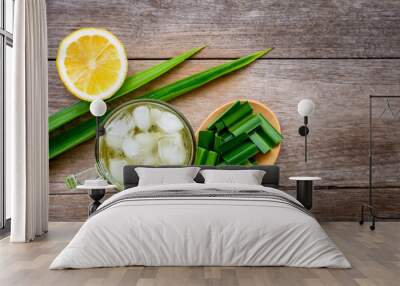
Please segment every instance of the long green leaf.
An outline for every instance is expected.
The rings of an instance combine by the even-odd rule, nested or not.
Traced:
[[[211,81],[222,76],[239,69],[251,63],[260,57],[266,54],[272,50],[271,48],[265,50],[253,53],[244,57],[232,61],[193,75],[168,85],[164,87],[154,91],[152,91],[139,98],[148,98],[160,100],[165,101],[169,101],[175,98],[180,95],[202,86]]]
[[[174,99],[178,96],[190,91],[231,72],[235,71],[251,63],[273,49],[268,49],[263,51],[257,52],[241,58],[209,69],[185,78],[156,90],[137,98],[149,98],[167,101]],[[79,124],[75,127],[68,130],[59,135],[50,138],[49,147],[49,159],[53,158],[89,139],[95,136],[95,128],[96,124],[95,117]]]
[[[146,70],[137,73],[131,76],[126,78],[120,89],[110,98],[105,101],[109,102],[129,93],[146,84],[162,75],[192,56],[204,48],[204,47],[195,48],[185,52],[178,56],[154,66]],[[74,119],[88,112],[89,110],[90,103],[85,101],[79,101],[71,105],[56,112],[49,117],[49,132],[50,132],[60,127]]]
[[[95,118],[91,118],[64,132],[50,138],[49,143],[49,158],[51,159],[78,145],[92,138],[96,135],[96,122]],[[94,150],[93,153],[94,156]]]

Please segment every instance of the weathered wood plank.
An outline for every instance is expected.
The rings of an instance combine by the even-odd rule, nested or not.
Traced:
[[[381,94],[400,94],[400,60],[309,60],[305,61],[287,60],[262,60],[244,70],[216,81],[207,86],[176,99],[172,103],[187,116],[194,128],[198,127],[202,120],[215,108],[231,100],[251,98],[267,104],[276,114],[281,123],[284,138],[280,157],[277,163],[282,169],[282,186],[289,186],[293,183],[288,181],[288,176],[300,174],[317,175],[323,178],[319,185],[334,187],[367,187],[368,180],[368,95],[372,93]],[[377,140],[374,149],[377,165],[375,183],[380,186],[398,186],[398,163],[400,159],[400,145],[395,143],[400,131],[394,123],[390,129],[376,128],[375,136]],[[50,184],[63,182],[64,176],[93,166],[93,142],[88,142],[50,162]],[[309,158],[308,164],[304,163],[303,138],[298,135],[297,129],[303,122],[297,112],[297,103],[304,97],[313,99],[316,104],[315,113],[310,117]],[[223,62],[215,60],[201,61],[189,61],[160,80],[129,96],[131,98],[184,76]],[[49,104],[52,112],[73,100],[61,85],[54,67],[54,63],[50,61],[50,89]],[[156,62],[151,61],[130,61],[131,71],[138,71]],[[393,103],[396,111],[400,111],[400,101]],[[51,187],[53,193],[59,187]]]
[[[47,5],[49,44],[49,56],[55,59],[57,46],[62,38],[72,31],[81,27],[103,27],[115,33],[125,45],[129,58],[167,58],[186,49],[205,44],[210,46],[196,57],[211,58],[237,57],[252,51],[273,46],[277,49],[267,57],[290,58],[307,58],[400,57],[400,2],[389,0],[373,0],[339,1],[331,0],[281,1],[266,0],[248,1],[239,0],[229,1],[188,1],[120,0],[116,1],[100,0],[85,1],[77,0],[48,0]]]
[[[49,195],[49,221],[85,221],[88,217],[88,206],[92,201],[87,194],[78,194],[62,195],[59,194],[55,195]],[[106,194],[103,200],[111,196],[110,192]]]

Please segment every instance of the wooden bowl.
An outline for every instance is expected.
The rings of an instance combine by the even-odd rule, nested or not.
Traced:
[[[255,113],[261,113],[270,123],[275,129],[281,133],[281,128],[278,120],[276,116],[269,107],[257,101],[253,100],[243,99],[242,101],[248,101],[252,107]],[[256,162],[260,165],[273,165],[276,161],[279,155],[281,147],[281,144],[279,144],[270,151],[265,154],[259,153],[255,156]],[[206,130],[210,123],[214,120],[230,106],[238,100],[234,100],[236,101],[229,102],[219,107],[210,114],[200,125],[196,132],[196,140],[198,140],[198,135],[200,130]]]

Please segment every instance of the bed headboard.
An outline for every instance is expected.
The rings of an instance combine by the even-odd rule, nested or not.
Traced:
[[[271,165],[261,165],[257,166],[198,166],[202,169],[211,169],[230,170],[253,169],[260,170],[264,170],[266,173],[263,178],[262,183],[263,186],[277,188],[279,187],[279,167]],[[123,171],[124,185],[124,189],[135,187],[138,185],[139,178],[135,170],[136,167],[145,167],[158,168],[154,166],[147,166],[129,165],[125,166]],[[204,179],[200,173],[196,176],[195,181],[199,183],[203,183]],[[186,167],[184,166],[158,166],[162,168],[175,167]]]

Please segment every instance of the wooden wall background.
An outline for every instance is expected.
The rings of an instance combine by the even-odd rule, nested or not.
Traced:
[[[49,51],[49,107],[51,113],[75,101],[59,81],[55,65],[55,57],[59,41],[73,30],[82,27],[103,27],[115,33],[125,45],[128,54],[130,73],[134,73],[193,47],[208,44],[208,48],[157,81],[130,95],[130,99],[144,92],[230,59],[269,47],[275,47],[274,51],[248,68],[228,76],[171,102],[191,120],[194,129],[215,108],[229,100],[250,98],[262,101],[274,110],[281,122],[284,138],[282,151],[278,163],[282,171],[282,189],[293,193],[296,185],[287,178],[293,175],[317,175],[323,177],[315,192],[315,215],[322,220],[353,220],[358,218],[360,203],[367,201],[368,171],[368,94],[400,94],[400,0],[309,0],[303,1],[275,0],[205,0],[201,1],[177,0],[84,0],[47,0]],[[93,166],[93,142],[90,141],[50,161],[50,219],[58,221],[84,220],[89,200],[85,192],[67,191],[63,184],[64,177]],[[400,144],[395,144],[400,134],[399,124],[390,121],[387,128],[376,127],[374,152],[377,166],[374,170],[376,205],[386,213],[393,214],[400,211]],[[311,135],[309,141],[309,162],[304,165],[303,140],[296,132],[302,120],[297,113],[297,102],[303,98],[310,98],[315,101],[317,107],[311,119]],[[393,103],[395,111],[400,111],[400,101]]]

